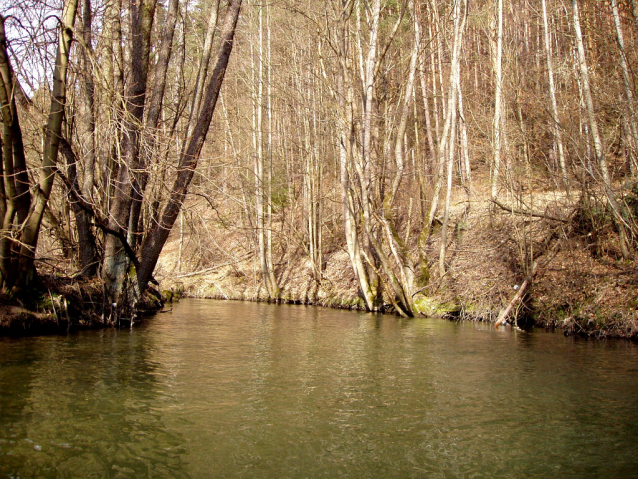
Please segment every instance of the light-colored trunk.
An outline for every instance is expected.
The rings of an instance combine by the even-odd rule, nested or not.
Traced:
[[[429,211],[424,223],[423,230],[419,240],[422,247],[427,243],[438,207],[442,185],[448,151],[450,143],[453,139],[451,135],[452,129],[452,114],[448,114],[445,119],[437,153],[438,163],[436,174],[435,184]],[[455,24],[455,42],[453,46],[452,57],[452,61],[447,99],[447,105],[446,112],[451,113],[450,107],[454,109],[454,116],[456,116],[456,107],[457,99],[454,76],[455,76],[455,66],[459,61],[462,33],[465,25],[466,13],[459,17],[459,23]],[[455,5],[455,15],[460,12]]]
[[[179,273],[182,269],[182,256],[183,252],[184,234],[184,213],[183,208],[180,210],[179,221],[179,237],[178,254],[176,268]]]
[[[421,43],[419,25],[415,14],[414,1],[410,0],[409,7],[414,19],[413,25],[414,29],[414,42],[411,57],[410,64],[400,117],[399,124],[396,132],[394,153],[396,169],[396,173],[392,183],[391,191],[388,197],[386,208],[391,209],[397,194],[403,178],[405,166],[404,149],[404,139],[412,106],[414,88],[419,54]]]
[[[68,0],[64,6],[59,29],[55,66],[53,76],[53,87],[50,111],[47,124],[42,163],[39,172],[38,188],[34,190],[31,209],[26,219],[21,237],[20,259],[18,268],[19,282],[23,287],[31,284],[35,278],[34,260],[42,218],[50,196],[53,184],[66,103],[67,70],[71,46],[73,29],[77,8],[78,0]]]
[[[351,76],[352,62],[350,55],[350,34],[348,23],[353,8],[352,3],[347,0],[341,0],[342,15],[340,21],[339,64],[339,72],[336,95],[339,106],[339,137],[339,159],[341,195],[343,210],[344,231],[348,253],[352,267],[356,277],[362,299],[367,310],[372,311],[376,309],[375,294],[370,284],[361,249],[361,242],[357,228],[357,223],[355,214],[354,183],[352,176],[351,167],[355,162],[353,158],[354,128],[354,93]],[[324,69],[324,77],[326,73]]]
[[[208,74],[209,65],[212,54],[214,35],[218,20],[219,0],[214,0],[210,6],[211,10],[202,52],[202,60],[199,65],[196,83],[192,101],[189,122],[187,130],[186,138],[190,137],[200,110],[205,81]]]
[[[434,136],[432,132],[431,112],[428,98],[427,85],[427,81],[424,68],[425,68],[423,56],[420,71],[420,81],[421,91],[424,109],[425,122],[425,126],[428,143],[428,148],[430,155],[431,161],[433,164],[436,160],[436,144],[434,141]]]
[[[445,161],[447,165],[447,175],[446,192],[444,214],[441,231],[441,239],[439,259],[439,271],[441,278],[445,273],[445,260],[447,245],[447,235],[452,184],[454,159],[456,142],[456,134],[458,93],[460,89],[460,52],[462,44],[462,40],[466,17],[466,8],[461,0],[455,3],[453,16],[454,18],[454,33],[452,57],[450,71],[448,105],[447,110],[449,114],[446,120],[446,127],[449,131],[449,136],[447,140],[447,151],[438,152],[445,157]]]
[[[630,255],[627,245],[625,227],[621,207],[618,202],[612,188],[612,184],[601,135],[599,131],[590,85],[589,75],[580,23],[578,4],[577,0],[572,0],[572,5],[573,21],[578,53],[578,58],[580,77],[583,89],[583,93],[588,119],[588,123],[590,128],[600,175],[608,202],[614,216],[619,233],[622,253],[624,258],[628,258]]]
[[[546,59],[548,74],[549,93],[552,109],[552,129],[557,147],[558,157],[561,173],[563,186],[569,196],[569,188],[565,156],[564,152],[559,115],[556,98],[556,90],[554,82],[554,74],[552,56],[552,51],[546,3],[546,0],[542,0],[543,25]]]
[[[463,172],[461,176],[462,176],[465,182],[466,192],[469,199],[472,193],[472,180],[467,128],[467,123],[464,110],[462,90],[459,79],[458,92],[457,90],[458,98],[458,118],[460,130],[460,144],[462,165],[461,166]]]
[[[273,255],[273,210],[272,206],[273,192],[273,152],[274,148],[273,141],[273,119],[272,96],[272,72],[273,68],[271,40],[270,15],[270,8],[268,4],[266,7],[266,35],[267,89],[266,93],[267,97],[267,123],[268,127],[267,146],[267,184],[266,227],[267,231],[266,238],[266,258],[269,278],[270,292],[270,298],[277,298],[280,293],[275,274]]]
[[[617,40],[620,52],[620,62],[623,80],[623,86],[626,103],[626,122],[629,132],[629,163],[632,174],[635,176],[638,170],[638,128],[636,120],[636,111],[635,102],[633,94],[631,74],[627,61],[627,57],[621,21],[619,13],[617,0],[611,0],[612,11],[614,19]]]
[[[492,168],[491,195],[494,200],[498,195],[498,183],[501,166],[502,130],[502,89],[503,85],[502,64],[503,21],[503,0],[495,0],[495,15],[491,29],[491,42],[495,92],[494,97],[494,111],[492,125]]]
[[[270,299],[275,299],[279,294],[271,264],[272,258],[272,248],[270,215],[271,207],[268,193],[270,175],[268,158],[270,151],[270,143],[266,145],[266,139],[271,140],[270,133],[264,136],[264,111],[267,117],[266,121],[270,127],[269,118],[270,113],[268,95],[270,91],[269,86],[264,92],[264,86],[269,81],[267,72],[270,68],[266,55],[269,48],[267,26],[264,25],[264,6],[257,6],[258,34],[256,67],[253,62],[253,74],[255,89],[253,100],[253,122],[254,126],[253,139],[253,146],[255,153],[254,175],[255,187],[255,201],[258,256],[262,280]]]

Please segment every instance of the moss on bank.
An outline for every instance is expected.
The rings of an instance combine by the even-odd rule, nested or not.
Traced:
[[[72,330],[91,329],[114,327],[128,327],[131,323],[130,318],[118,317],[116,312],[106,303],[101,283],[97,280],[84,280],[52,275],[40,276],[40,284],[32,290],[18,295],[5,295],[0,298],[0,335],[14,335],[12,336],[67,333]],[[163,304],[163,298],[155,290],[150,290],[138,307],[135,320],[142,316],[157,312]]]

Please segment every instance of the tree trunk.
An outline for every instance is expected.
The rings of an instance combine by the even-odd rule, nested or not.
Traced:
[[[70,200],[71,208],[76,220],[76,227],[78,238],[78,242],[81,276],[93,277],[97,273],[98,261],[99,261],[95,247],[96,241],[91,226],[91,215],[75,200]],[[78,177],[77,170],[78,159],[67,140],[63,136],[60,140],[60,152],[65,157],[67,166],[67,176],[76,194],[83,194],[86,202],[91,202],[81,190]],[[73,197],[72,193],[67,189],[71,197]]]
[[[630,254],[627,242],[627,237],[621,207],[618,202],[612,188],[611,177],[609,171],[601,136],[599,130],[590,87],[588,68],[586,60],[579,15],[577,0],[572,0],[572,5],[573,21],[578,52],[578,60],[580,76],[589,124],[603,187],[619,233],[621,246],[622,254],[625,259],[629,258]]]
[[[502,51],[503,29],[503,0],[495,0],[495,16],[492,27],[492,34],[491,38],[495,93],[494,100],[494,112],[492,126],[492,151],[493,155],[492,160],[492,176],[491,195],[494,200],[498,195],[498,181],[500,172],[501,164],[502,132],[502,87],[503,83],[502,74]]]
[[[120,162],[109,213],[109,227],[113,230],[123,232],[130,246],[134,242],[133,237],[134,232],[130,228],[130,220],[131,206],[134,196],[140,192],[140,186],[137,180],[141,164],[140,153],[140,145],[148,76],[150,48],[150,40],[156,0],[130,0],[130,11],[131,49],[130,54],[131,80],[125,101],[124,135],[122,149],[123,155]],[[103,267],[102,272],[106,290],[111,302],[128,308],[137,300],[126,294],[124,298],[120,297],[125,288],[129,263],[126,248],[119,237],[108,235],[105,239]]]
[[[141,210],[144,196],[149,176],[149,168],[156,154],[157,144],[157,131],[165,93],[169,63],[172,55],[174,33],[177,19],[179,4],[179,0],[169,0],[161,44],[150,90],[150,99],[148,103],[146,119],[146,129],[150,134],[150,138],[146,153],[140,156],[138,170],[134,172],[136,187],[131,190],[132,197],[130,217],[129,221],[130,243],[134,249],[140,240],[144,229],[140,221]]]
[[[446,126],[449,121],[449,135],[447,151],[439,154],[446,155],[447,171],[447,179],[444,215],[441,231],[441,239],[439,259],[439,273],[442,278],[445,273],[445,258],[447,246],[447,232],[449,220],[449,213],[452,184],[454,158],[456,142],[456,131],[458,100],[458,93],[460,89],[460,53],[467,12],[467,7],[463,8],[462,1],[455,2],[454,13],[454,34],[452,58],[451,62],[450,71],[448,108],[447,109],[449,117],[446,121]]]
[[[633,97],[632,83],[631,74],[627,59],[621,21],[619,13],[617,0],[611,0],[612,12],[613,14],[617,40],[620,52],[620,62],[623,80],[623,85],[626,103],[626,111],[625,116],[629,134],[629,164],[631,173],[636,175],[638,168],[638,127],[636,121],[635,101]]]
[[[18,282],[20,286],[27,287],[35,280],[36,274],[34,264],[35,255],[42,218],[51,192],[55,175],[54,169],[57,159],[66,102],[66,91],[67,69],[78,0],[69,0],[64,6],[58,39],[55,67],[53,75],[53,93],[46,131],[43,158],[39,176],[38,187],[34,192],[31,210],[25,221],[21,238],[20,256],[18,270]]]
[[[93,70],[92,27],[92,13],[91,0],[83,0],[82,35],[83,45],[80,51],[83,78],[82,91],[86,109],[85,114],[82,118],[86,146],[84,156],[84,176],[81,188],[82,193],[87,200],[92,200],[95,181],[96,155],[96,141],[95,86]],[[95,239],[92,229],[90,216],[74,202],[72,208],[75,218],[78,237],[79,259],[82,276],[93,277],[98,273],[99,259]],[[73,180],[79,187],[80,181],[75,163],[66,163],[73,170],[73,174],[69,173],[69,177],[73,176]],[[71,154],[71,145],[65,145],[69,150]]]
[[[546,4],[546,0],[542,0],[543,25],[544,31],[544,36],[546,59],[548,74],[549,93],[552,109],[552,128],[558,151],[558,156],[563,186],[569,196],[569,188],[564,150],[562,139],[561,129],[556,97],[556,91],[554,81],[554,76],[551,45]]]
[[[177,178],[172,188],[169,200],[159,222],[149,232],[141,248],[141,263],[137,273],[137,279],[141,291],[145,289],[150,279],[162,249],[179,213],[198,162],[202,147],[207,135],[220,91],[232,49],[235,31],[241,6],[242,0],[231,0],[226,15],[221,31],[220,43],[211,77],[206,86],[203,105],[192,135],[180,154]]]

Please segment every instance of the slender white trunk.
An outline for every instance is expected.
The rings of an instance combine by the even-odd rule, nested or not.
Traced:
[[[614,20],[617,39],[620,52],[620,63],[622,72],[625,97],[627,104],[626,122],[628,126],[630,140],[629,143],[630,157],[629,161],[631,172],[635,175],[638,168],[636,161],[638,137],[638,128],[636,122],[635,102],[633,95],[631,75],[627,60],[621,21],[618,8],[617,0],[611,0],[612,9]]]
[[[340,116],[339,124],[340,128],[339,154],[340,180],[343,211],[344,231],[348,253],[366,309],[371,311],[375,309],[375,295],[371,287],[363,260],[355,213],[353,186],[354,181],[351,174],[351,167],[354,163],[353,158],[354,128],[354,93],[350,71],[352,67],[349,49],[350,41],[348,22],[349,12],[347,0],[342,0],[341,37],[339,45],[339,56],[340,66],[336,96],[339,104]]]
[[[467,128],[467,122],[466,122],[463,104],[463,96],[459,78],[458,93],[458,111],[460,131],[460,144],[462,160],[462,168],[464,172],[463,176],[466,182],[466,184],[468,198],[471,194],[472,188],[471,167],[469,154],[469,150]]]
[[[502,86],[503,82],[502,75],[502,51],[503,29],[503,0],[496,0],[496,11],[492,33],[493,63],[495,95],[494,104],[494,112],[492,125],[493,137],[492,154],[493,152],[492,165],[492,176],[491,195],[494,200],[498,195],[498,182],[501,165],[502,129]]]
[[[466,16],[466,9],[461,0],[455,4],[454,13],[454,36],[452,57],[450,75],[450,90],[447,109],[448,113],[448,117],[446,121],[446,128],[449,132],[447,143],[448,145],[447,152],[443,151],[438,152],[442,155],[445,155],[445,161],[447,165],[447,174],[446,193],[444,215],[441,232],[441,239],[439,259],[439,270],[441,277],[445,272],[445,259],[447,243],[447,234],[449,219],[449,213],[452,185],[453,170],[456,141],[456,133],[458,94],[460,87],[460,69],[459,62],[462,39]]]
[[[626,235],[621,208],[612,189],[611,178],[608,167],[602,140],[599,130],[590,87],[589,76],[580,24],[578,5],[577,0],[572,0],[573,18],[574,27],[578,52],[579,67],[589,125],[590,126],[595,152],[602,181],[609,205],[615,217],[615,221],[618,228],[623,257],[629,257],[629,253],[626,242]]]
[[[552,57],[552,52],[546,2],[546,0],[542,0],[543,25],[544,29],[544,36],[546,59],[548,74],[549,92],[552,109],[552,130],[556,142],[558,153],[558,158],[561,171],[563,185],[569,196],[569,189],[566,164],[560,124],[559,115],[556,98],[556,91],[554,81],[554,75]]]
[[[270,15],[269,4],[266,7],[266,38],[267,72],[267,89],[266,93],[267,97],[267,123],[268,127],[267,144],[267,198],[266,215],[267,219],[266,224],[266,265],[268,272],[271,299],[279,296],[279,289],[276,279],[274,269],[272,236],[273,228],[272,191],[273,169],[273,134],[272,83],[272,65]]]
[[[211,11],[204,43],[202,57],[202,61],[199,66],[196,84],[192,102],[188,128],[186,138],[190,137],[201,108],[201,103],[204,87],[204,82],[208,74],[209,63],[212,55],[213,41],[218,18],[219,0],[217,0],[211,3]]]
[[[438,168],[436,174],[436,181],[429,212],[424,225],[424,233],[422,243],[429,235],[431,226],[438,208],[440,194],[449,146],[453,139],[451,135],[453,124],[452,112],[454,112],[454,122],[456,119],[457,97],[455,76],[458,65],[460,53],[462,34],[465,26],[466,16],[466,8],[464,8],[462,18],[460,15],[461,10],[460,5],[456,5],[454,10],[455,22],[454,38],[447,103],[446,110],[448,114],[445,119],[437,153],[438,161]]]

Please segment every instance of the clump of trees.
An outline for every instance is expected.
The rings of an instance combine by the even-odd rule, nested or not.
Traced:
[[[1,198],[0,279],[3,289],[28,286],[33,279],[38,233],[46,220],[76,260],[83,275],[100,277],[111,303],[133,306],[149,283],[161,251],[191,191],[233,220],[220,222],[245,234],[258,258],[259,275],[270,298],[280,296],[278,259],[294,248],[306,256],[317,282],[321,282],[326,253],[345,243],[365,308],[374,312],[390,301],[400,314],[411,317],[432,276],[444,277],[449,266],[452,199],[462,197],[466,213],[481,201],[518,215],[552,217],[534,209],[534,191],[553,191],[561,222],[589,218],[588,227],[595,236],[604,228],[614,229],[622,258],[633,260],[638,239],[636,174],[638,170],[635,78],[638,6],[634,0],[598,3],[545,0],[416,1],[412,0],[279,0],[266,3],[246,1],[238,24],[241,0],[202,2],[141,0],[70,0],[52,13],[50,4],[29,0],[5,10],[0,50],[3,161]],[[534,275],[534,253],[523,243],[525,276]],[[433,233],[439,238],[436,254],[431,249]]]
[[[14,16],[0,17],[0,66],[2,77],[0,90],[3,119],[3,182],[0,194],[3,222],[1,242],[0,288],[18,291],[30,288],[36,279],[34,261],[45,210],[49,203],[55,177],[59,176],[73,209],[80,253],[78,257],[83,274],[94,275],[99,271],[107,296],[119,313],[133,309],[150,282],[157,259],[182,206],[212,120],[230,56],[242,1],[234,0],[223,8],[221,21],[217,22],[219,4],[212,7],[207,49],[199,55],[200,72],[194,85],[198,100],[190,104],[190,114],[185,124],[186,134],[176,133],[183,139],[171,158],[174,174],[150,177],[165,153],[157,140],[167,122],[159,122],[170,90],[167,86],[173,48],[179,2],[173,0],[161,13],[156,0],[106,4],[98,23],[94,21],[95,10],[90,1],[86,0],[81,4],[82,20],[76,20],[79,0],[69,0],[63,4],[61,17],[50,11],[58,37],[50,93],[48,81],[30,87],[50,98],[50,111],[44,131],[44,145],[31,168],[36,181],[31,181],[17,106],[19,95],[27,97],[13,68],[6,32],[6,23],[15,19],[14,29],[31,32],[46,27],[32,18],[20,19],[17,14],[26,12],[27,5],[18,5]],[[77,56],[74,83],[69,87],[69,64],[74,52]],[[95,23],[103,26],[97,46],[93,45]],[[50,5],[37,3],[29,7],[46,11]],[[173,111],[173,124],[181,119],[182,110]],[[153,204],[153,211],[142,214],[143,205]],[[162,28],[153,28],[155,21],[161,16]],[[22,54],[34,54],[29,44]],[[101,232],[101,241],[98,245],[95,227]],[[80,93],[80,99],[70,99],[73,93]],[[24,108],[29,109],[32,102],[27,98]],[[186,72],[175,72],[182,80]],[[13,61],[19,63],[23,58],[14,56]]]

